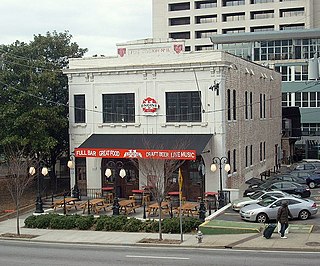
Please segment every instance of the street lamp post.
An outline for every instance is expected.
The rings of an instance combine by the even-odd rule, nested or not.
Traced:
[[[107,166],[108,167],[105,171],[105,175],[109,178],[111,175],[112,177],[112,170],[110,169],[114,169],[117,174],[118,172],[119,168],[120,170],[119,175],[122,179],[123,178],[126,176],[126,172],[123,168],[124,165],[123,162],[119,161],[113,162],[115,161],[108,161]],[[117,181],[118,177],[116,175],[115,177],[114,184],[115,195],[112,210],[113,208],[113,215],[117,215],[121,214],[119,212],[120,207],[119,202],[119,198],[117,186]]]
[[[225,207],[225,200],[223,190],[222,171],[222,165],[225,165],[224,169],[226,172],[230,171],[230,166],[228,163],[228,158],[226,157],[213,157],[211,167],[211,171],[214,172],[215,172],[217,168],[217,164],[219,167],[219,179],[220,184],[219,199],[219,208],[222,208],[224,205]]]
[[[204,190],[204,186],[205,168],[203,162],[201,161],[198,168],[199,174],[201,178],[201,183],[200,181],[201,186],[200,187],[201,193],[201,197],[199,209],[199,220],[203,222],[205,221],[206,208],[205,205],[203,196]]]
[[[43,204],[41,195],[40,180],[40,162],[39,160],[37,170],[36,172],[36,168],[32,166],[29,169],[29,174],[33,176],[34,175],[37,173],[37,191],[36,204],[36,208],[35,213],[42,213],[44,212],[43,208]],[[48,173],[48,169],[47,167],[43,167],[41,170],[41,174],[44,176],[46,176]]]
[[[75,181],[74,186],[72,190],[72,195],[73,197],[78,199],[79,201],[80,199],[80,192],[78,187],[77,176],[75,176]],[[67,164],[68,168],[71,170],[75,168],[74,157],[72,154],[70,157],[70,159]]]

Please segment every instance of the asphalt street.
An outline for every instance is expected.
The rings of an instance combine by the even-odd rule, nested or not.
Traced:
[[[12,266],[35,265],[45,265],[49,266],[54,265],[82,266],[93,265],[97,266],[102,265],[163,265],[181,265],[185,266],[204,265],[222,266],[226,265],[241,266],[245,265],[249,266],[284,265],[305,265],[314,266],[319,265],[319,252],[262,251],[234,250],[209,249],[166,247],[155,247],[113,246],[51,243],[38,243],[15,241],[8,241],[0,240],[0,265]]]

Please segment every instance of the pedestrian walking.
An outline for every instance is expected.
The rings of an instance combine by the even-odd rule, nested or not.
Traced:
[[[278,211],[277,216],[277,222],[281,224],[280,234],[282,239],[286,239],[287,238],[285,235],[285,231],[288,227],[289,225],[289,221],[288,217],[293,218],[292,214],[291,214],[289,209],[288,207],[288,203],[287,201],[283,201],[281,206]]]

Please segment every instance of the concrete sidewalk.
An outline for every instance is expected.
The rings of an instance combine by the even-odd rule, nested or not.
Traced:
[[[166,240],[176,240],[173,245],[165,242],[162,245],[171,246],[206,248],[224,248],[243,249],[266,250],[283,250],[306,251],[315,251],[320,252],[320,234],[316,233],[289,233],[288,239],[281,239],[279,235],[275,232],[270,240],[262,237],[261,233],[249,234],[234,234],[212,235],[204,235],[202,243],[198,243],[196,235],[188,234],[184,234],[182,243],[177,242],[181,239],[180,234],[164,234],[163,237]],[[92,231],[69,230],[34,229],[24,228],[24,219],[20,219],[21,233],[35,236],[30,239],[23,238],[24,241],[47,242],[69,243],[86,244],[115,245],[161,245],[156,243],[139,243],[144,239],[158,239],[159,233],[138,233],[116,232]],[[8,233],[16,233],[16,219],[14,218],[0,222],[0,235]],[[1,236],[0,239],[16,239],[16,238]]]

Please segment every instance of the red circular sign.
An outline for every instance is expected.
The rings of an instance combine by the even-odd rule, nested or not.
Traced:
[[[144,99],[141,106],[144,112],[151,113],[157,112],[156,111],[159,107],[159,106],[155,99],[150,97],[148,97]]]

